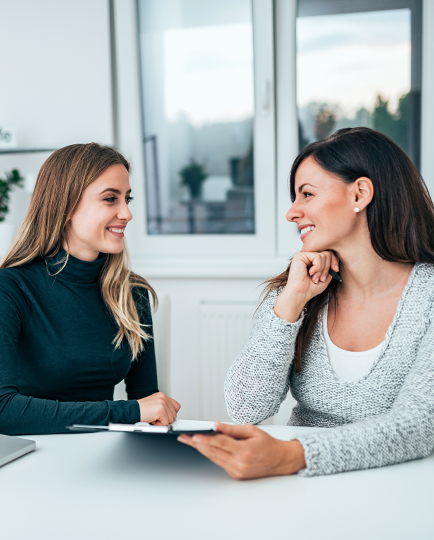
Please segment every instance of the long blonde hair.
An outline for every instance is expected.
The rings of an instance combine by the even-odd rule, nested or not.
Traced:
[[[66,223],[74,211],[84,190],[112,165],[123,164],[129,173],[130,166],[126,159],[115,149],[94,143],[72,145],[59,149],[50,156],[41,167],[27,214],[13,242],[1,264],[0,268],[13,267],[34,261],[53,257],[58,253],[66,237]],[[151,293],[155,306],[158,300],[155,291],[144,278],[130,271],[129,257],[125,244],[123,251],[117,254],[108,254],[101,271],[99,282],[101,293],[106,305],[111,312],[119,328],[113,342],[117,349],[126,336],[132,352],[133,361],[144,348],[144,342],[152,337],[143,329],[145,325],[140,322],[138,312],[133,297],[133,288],[143,288]]]

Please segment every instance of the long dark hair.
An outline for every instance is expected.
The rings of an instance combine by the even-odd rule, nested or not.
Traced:
[[[372,246],[376,253],[384,260],[394,262],[417,262],[434,263],[434,205],[421,175],[409,157],[387,136],[368,128],[358,127],[341,129],[326,139],[311,143],[302,150],[293,163],[290,175],[290,191],[292,203],[295,199],[295,177],[298,167],[306,158],[311,157],[325,170],[341,178],[343,182],[349,184],[361,177],[369,177],[375,186],[373,198],[367,209],[367,220]],[[297,338],[295,356],[295,368],[298,373],[302,366],[302,356],[312,336],[320,310],[326,306],[332,299],[336,300],[339,284],[333,279],[325,291],[311,299],[305,306],[305,316]],[[286,284],[291,265],[281,274],[266,282],[265,296]]]

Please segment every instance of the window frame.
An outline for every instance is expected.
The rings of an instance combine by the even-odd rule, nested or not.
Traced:
[[[145,175],[142,116],[142,105],[140,91],[139,43],[138,26],[138,1],[130,1],[127,9],[124,0],[114,0],[116,65],[117,75],[117,102],[118,146],[133,163],[131,181],[135,199],[132,211],[136,209],[137,217],[128,227],[127,237],[137,258],[171,257],[188,258],[199,257],[203,258],[222,257],[232,258],[245,257],[273,257],[276,251],[275,244],[276,231],[275,222],[275,148],[273,6],[273,0],[253,0],[252,7],[254,46],[254,91],[255,113],[254,123],[255,213],[255,234],[194,234],[147,234]]]

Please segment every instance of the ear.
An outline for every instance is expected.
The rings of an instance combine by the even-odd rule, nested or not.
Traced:
[[[374,187],[372,182],[370,178],[366,177],[360,177],[354,181],[353,186],[353,191],[354,203],[361,211],[365,209],[369,204],[372,200],[374,193]]]

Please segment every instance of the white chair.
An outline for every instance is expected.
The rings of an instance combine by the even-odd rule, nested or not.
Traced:
[[[153,310],[153,326],[157,368],[158,382],[159,390],[169,396],[171,391],[170,384],[170,299],[168,295],[163,292],[158,295],[158,307],[157,311]],[[127,396],[125,386],[125,382],[121,381],[115,388],[114,395],[114,400],[127,400]]]

